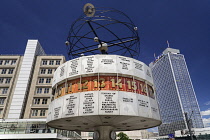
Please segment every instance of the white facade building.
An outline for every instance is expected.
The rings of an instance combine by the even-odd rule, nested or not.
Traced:
[[[74,131],[70,131],[62,130],[51,128],[46,125],[46,119],[48,108],[49,103],[51,102],[52,92],[52,82],[53,74],[56,68],[61,64],[65,62],[65,57],[62,55],[46,55],[38,40],[28,40],[25,52],[23,56],[19,55],[0,55],[0,139],[59,139],[63,138],[80,139],[80,135]]]

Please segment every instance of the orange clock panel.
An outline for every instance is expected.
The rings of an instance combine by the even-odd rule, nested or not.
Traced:
[[[137,80],[136,79],[119,76],[120,77],[114,76],[93,76],[89,77],[85,77],[79,78],[72,80],[70,80],[57,86],[56,91],[56,97],[54,98],[58,98],[67,94],[70,94],[80,92],[94,91],[101,90],[113,90],[120,91],[131,92],[144,95],[147,96],[149,95],[149,97],[154,98],[154,90],[152,86],[148,85],[143,81]]]

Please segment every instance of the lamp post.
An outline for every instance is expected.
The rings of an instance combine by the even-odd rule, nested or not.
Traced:
[[[185,117],[187,124],[188,129],[190,134],[191,140],[193,140],[192,132],[191,129],[191,125],[190,120],[192,119],[190,119],[192,115],[192,113],[189,119],[186,111],[184,114],[185,114]],[[192,112],[193,114],[193,111]]]

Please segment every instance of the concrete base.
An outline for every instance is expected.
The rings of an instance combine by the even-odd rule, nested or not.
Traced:
[[[100,132],[99,133],[99,139],[97,140],[112,140],[110,136],[111,131],[115,130],[114,129],[113,127],[109,126],[100,126],[96,128],[96,131]]]

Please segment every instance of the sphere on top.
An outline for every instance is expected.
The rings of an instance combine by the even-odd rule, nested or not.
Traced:
[[[94,7],[92,4],[88,3],[83,8],[84,13],[71,25],[67,40],[65,43],[67,45],[69,58],[70,59],[76,58],[81,56],[81,54],[87,55],[102,54],[115,54],[130,57],[137,59],[139,55],[140,49],[139,37],[138,35],[137,28],[128,16],[122,12],[112,8]],[[107,45],[104,47],[105,43]]]

